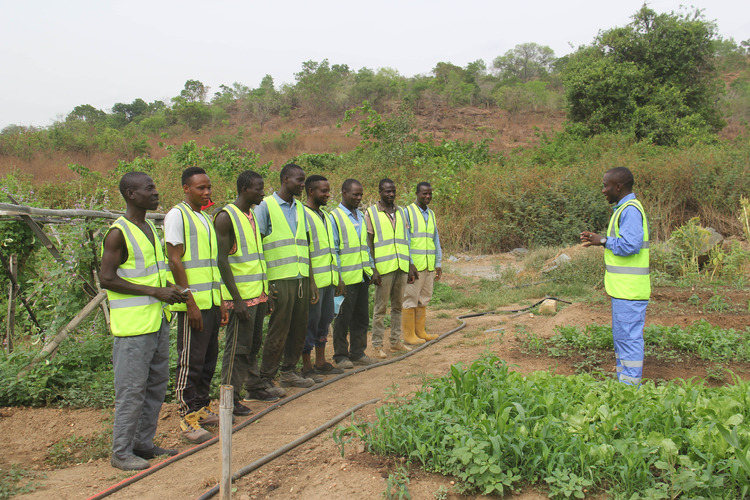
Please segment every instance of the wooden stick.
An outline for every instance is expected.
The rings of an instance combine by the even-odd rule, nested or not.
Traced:
[[[34,216],[64,218],[101,218],[114,220],[125,214],[124,212],[114,211],[101,211],[87,210],[65,209],[45,209],[14,204],[0,203],[0,216]],[[146,217],[158,221],[162,221],[166,215],[159,213],[148,213]]]
[[[50,343],[45,346],[32,360],[26,367],[19,371],[17,378],[19,379],[27,374],[37,364],[41,361],[54,355],[62,341],[68,337],[71,331],[75,329],[80,323],[94,311],[98,309],[99,305],[106,299],[106,292],[100,292],[64,327],[60,330]]]
[[[4,269],[10,280],[11,284],[15,286],[20,293],[20,286],[17,281],[15,276],[9,272],[8,273],[9,265],[6,261],[0,246],[0,266]],[[28,302],[24,296],[19,294],[18,296],[29,314],[32,321],[40,331],[43,331]]]
[[[232,477],[231,470],[231,450],[232,428],[232,415],[234,407],[233,396],[233,386],[229,385],[220,385],[219,433],[221,454],[221,464],[220,497],[223,500],[231,500],[231,481]]]

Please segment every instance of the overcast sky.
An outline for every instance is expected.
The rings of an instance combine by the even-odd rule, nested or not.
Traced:
[[[45,126],[69,113],[78,104],[90,104],[107,112],[117,102],[165,100],[179,94],[187,79],[197,79],[211,87],[210,96],[222,84],[237,82],[256,88],[265,74],[271,74],[276,84],[293,83],[303,61],[328,59],[331,64],[348,64],[351,69],[393,67],[406,77],[429,72],[440,60],[461,66],[480,58],[490,67],[494,58],[521,43],[532,42],[552,47],[558,58],[593,40],[599,31],[627,24],[643,2],[639,0],[566,0],[509,1],[493,0],[431,1],[387,0],[360,2],[355,0],[253,1],[73,0],[0,0],[0,129],[10,124]],[[706,18],[717,22],[721,36],[739,41],[750,38],[750,3],[746,0],[701,0]],[[648,3],[657,13],[679,10],[681,1],[655,0]]]

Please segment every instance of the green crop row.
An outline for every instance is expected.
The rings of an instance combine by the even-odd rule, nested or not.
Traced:
[[[456,477],[459,491],[504,495],[530,485],[547,487],[554,498],[582,497],[604,491],[616,498],[673,498],[680,497],[741,498],[747,496],[750,483],[750,385],[740,380],[721,388],[710,388],[693,381],[677,381],[658,386],[648,383],[638,388],[622,385],[613,380],[599,381],[588,375],[558,376],[539,371],[525,377],[509,370],[506,364],[493,355],[487,355],[469,367],[453,366],[449,375],[426,383],[411,399],[377,408],[377,421],[336,429],[333,439],[342,444],[353,435],[359,436],[375,454],[399,455],[429,470]]]

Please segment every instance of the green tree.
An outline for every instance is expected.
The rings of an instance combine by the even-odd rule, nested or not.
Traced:
[[[555,59],[554,52],[550,47],[541,45],[534,43],[517,44],[515,48],[508,51],[502,56],[498,56],[493,62],[493,66],[497,71],[500,77],[504,79],[515,78],[524,83],[535,79],[544,78],[552,69]]]
[[[307,61],[302,64],[302,70],[294,75],[297,82],[296,91],[300,106],[306,112],[311,123],[316,123],[321,117],[341,112],[347,98],[344,91],[343,83],[350,73],[348,66],[336,64],[331,66],[326,58],[322,62]]]
[[[66,121],[76,121],[74,120],[83,121],[93,124],[100,123],[106,119],[106,113],[100,109],[96,108],[89,104],[76,106],[66,117]]]
[[[268,122],[274,115],[278,113],[281,105],[281,97],[279,93],[275,88],[272,76],[267,74],[262,80],[259,88],[252,90],[246,98],[246,105],[252,114],[259,123],[262,131],[264,124]]]
[[[632,134],[636,138],[649,140],[657,144],[674,144],[682,138],[693,140],[709,137],[723,126],[717,101],[722,90],[714,69],[714,56],[712,40],[715,28],[713,24],[704,20],[700,11],[688,14],[658,14],[645,6],[633,16],[633,22],[622,28],[617,28],[601,33],[592,45],[580,49],[568,59],[563,72],[563,78],[571,128],[588,136],[605,132],[623,132]]]
[[[207,94],[210,89],[201,82],[197,80],[187,80],[182,91],[181,90],[180,96],[186,101],[191,103],[196,102],[202,103],[205,102]]]

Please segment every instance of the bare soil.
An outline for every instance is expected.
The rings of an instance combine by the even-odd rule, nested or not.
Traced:
[[[583,357],[553,358],[531,352],[521,338],[513,334],[519,325],[526,331],[547,339],[558,325],[608,324],[611,316],[606,300],[562,306],[555,316],[497,314],[468,319],[466,327],[404,360],[348,377],[289,403],[233,434],[233,471],[247,465],[313,429],[356,404],[374,398],[406,397],[420,387],[424,378],[445,375],[453,363],[469,364],[487,350],[496,354],[522,373],[548,369],[560,374],[572,374],[589,360]],[[86,499],[133,475],[111,467],[108,458],[58,469],[48,462],[52,445],[72,436],[87,438],[111,430],[111,410],[31,408],[0,408],[0,421],[5,452],[0,455],[0,470],[14,464],[40,472],[37,489],[22,498]],[[343,458],[329,430],[237,481],[234,498],[255,499],[381,498],[388,477],[401,463],[399,458],[370,455],[355,441],[346,446]],[[216,444],[176,462],[112,495],[116,498],[160,499],[195,498],[217,483],[220,472],[220,449]],[[704,318],[714,325],[744,330],[748,323],[747,294],[735,291],[726,293],[735,309],[719,312],[702,311],[687,300],[697,293],[704,305],[714,291],[670,288],[655,290],[647,318],[647,323],[684,326]],[[685,357],[680,361],[665,361],[649,357],[645,360],[644,375],[652,380],[705,377],[710,364]],[[412,499],[432,499],[442,486],[449,492],[447,498],[464,498],[451,490],[453,479],[411,468],[409,489]],[[504,254],[451,263],[451,273],[444,278],[448,284],[466,283],[479,267],[489,272],[513,260]],[[192,446],[180,438],[176,405],[167,404],[163,407],[157,437],[159,445],[186,451]],[[430,331],[443,334],[461,324],[453,317],[473,311],[430,309],[427,322]],[[595,353],[595,369],[614,373],[614,353]],[[379,402],[357,412],[355,419],[372,420]],[[547,498],[546,493],[530,489],[514,496],[525,499]],[[730,367],[743,379],[750,378],[750,365],[741,364]],[[256,413],[269,404],[249,403]]]

